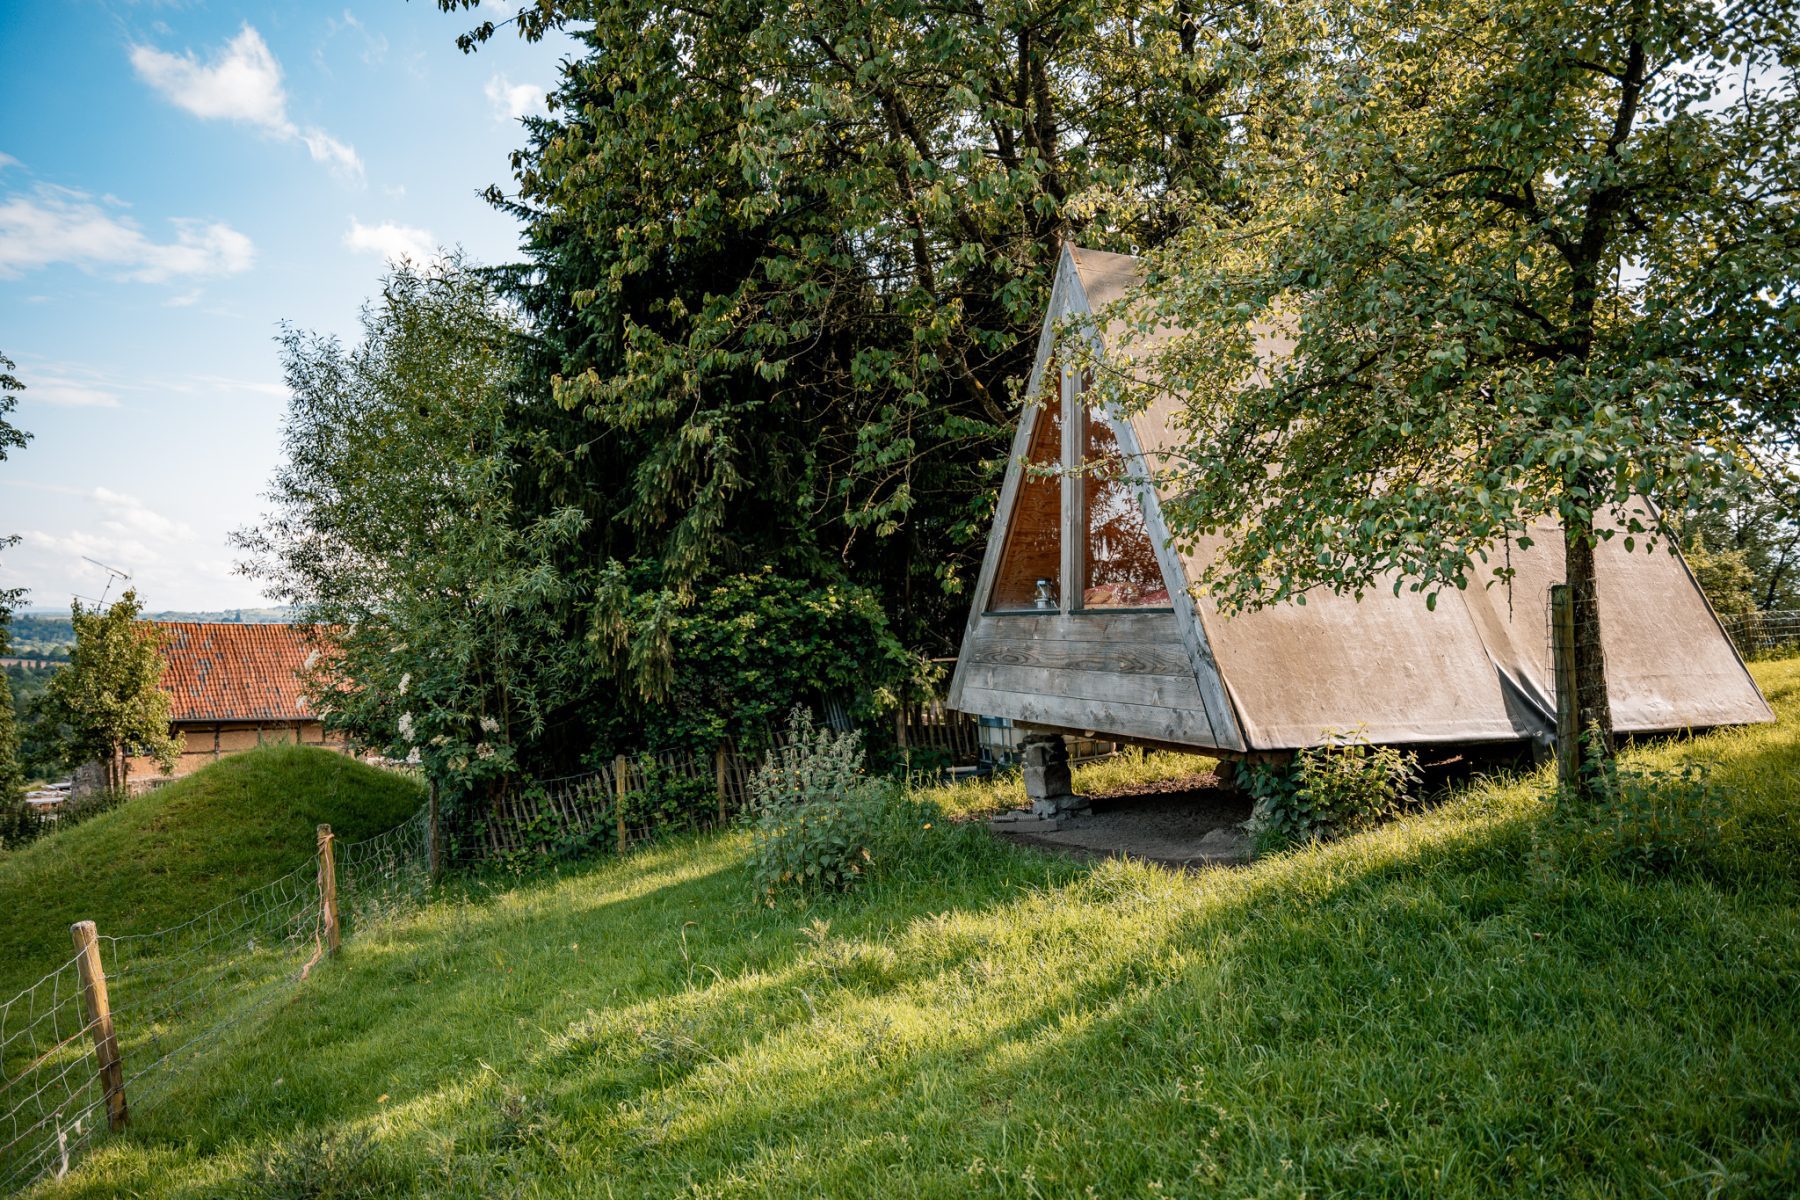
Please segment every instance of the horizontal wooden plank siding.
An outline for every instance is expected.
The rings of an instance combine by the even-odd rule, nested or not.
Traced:
[[[1095,702],[1097,712],[1104,712],[1109,705],[1118,703],[1203,711],[1204,706],[1192,676],[1129,674],[1082,670],[1067,670],[970,663],[966,669],[965,686],[1001,693],[1041,694]]]
[[[964,660],[972,664],[1131,675],[1192,677],[1192,667],[1184,647],[1179,644],[1135,643],[1086,640],[1057,641],[981,635],[972,641]]]
[[[1102,703],[1045,693],[991,690],[966,680],[962,699],[965,710],[1075,730],[1092,730],[1101,737],[1113,735],[1122,740],[1137,738],[1207,748],[1216,746],[1207,717],[1197,701],[1191,710],[1120,701]]]
[[[1073,614],[1043,613],[984,613],[976,624],[973,636],[975,640],[994,637],[1060,642],[1101,641],[1117,645],[1138,644],[1165,644],[1179,647],[1183,645],[1173,612],[1168,610],[1108,610]]]
[[[978,620],[958,665],[959,708],[967,712],[1114,736],[1207,747],[1218,746],[1193,670],[1192,660],[1172,612],[1151,610],[1056,614],[985,614]]]

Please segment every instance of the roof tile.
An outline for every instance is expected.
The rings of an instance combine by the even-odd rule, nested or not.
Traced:
[[[173,698],[172,721],[278,721],[315,720],[319,717],[306,695],[305,679],[315,652],[325,647],[318,626],[298,624],[254,624],[150,621],[164,632],[166,665],[161,687]]]

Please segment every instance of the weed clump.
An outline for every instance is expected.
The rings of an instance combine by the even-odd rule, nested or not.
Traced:
[[[1534,869],[1540,880],[1554,881],[1593,867],[1616,870],[1632,875],[1665,875],[1706,865],[1720,846],[1728,808],[1723,795],[1712,780],[1710,764],[1689,761],[1674,769],[1621,766],[1615,758],[1590,754],[1581,792],[1562,786],[1552,792],[1549,819],[1537,830],[1533,845]]]
[[[896,782],[872,777],[866,772],[860,734],[817,727],[809,713],[799,708],[790,715],[786,745],[770,753],[749,781],[752,844],[747,860],[758,898],[773,906],[783,895],[849,891],[857,887],[889,849],[898,849],[914,826],[930,829],[929,814],[922,822],[914,819],[928,810],[909,798]]]
[[[1394,813],[1420,779],[1415,755],[1389,746],[1371,746],[1360,733],[1329,733],[1322,745],[1301,750],[1289,764],[1254,764],[1247,774],[1246,785],[1254,801],[1252,815],[1244,825],[1260,850],[1325,839],[1365,828]]]

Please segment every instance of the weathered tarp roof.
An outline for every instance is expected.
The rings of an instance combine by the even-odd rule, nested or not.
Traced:
[[[1512,740],[1544,735],[1554,728],[1554,690],[1549,663],[1548,588],[1563,579],[1561,537],[1548,523],[1528,550],[1512,549],[1508,561],[1516,574],[1510,586],[1495,583],[1493,565],[1478,564],[1468,589],[1441,594],[1433,611],[1420,594],[1377,587],[1361,598],[1313,593],[1304,605],[1289,603],[1227,617],[1205,596],[1186,604],[1179,598],[1221,551],[1220,539],[1205,539],[1185,553],[1163,547],[1162,560],[1180,620],[1194,623],[1196,672],[1215,671],[1233,710],[1243,743],[1223,749],[1276,749],[1315,744],[1330,732],[1359,728],[1372,742],[1451,743]],[[1771,712],[1679,555],[1669,548],[1629,553],[1616,537],[1598,548],[1601,618],[1615,726],[1620,732],[1658,732],[1773,720]],[[1127,295],[1142,275],[1136,258],[1068,247],[1046,331],[1067,315],[1094,314]],[[1125,416],[1106,414],[1121,442],[1152,463],[1179,438],[1172,401]],[[1292,343],[1273,329],[1262,329],[1261,347],[1270,356],[1291,353]],[[1117,336],[1117,324],[1090,332],[1105,354]],[[1106,733],[1104,705],[1097,705],[1090,728]]]

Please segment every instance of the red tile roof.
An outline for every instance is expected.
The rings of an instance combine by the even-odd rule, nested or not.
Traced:
[[[164,631],[166,664],[161,687],[173,697],[172,721],[287,721],[319,719],[306,695],[305,678],[321,645],[318,627],[310,625],[177,622],[152,622]]]

